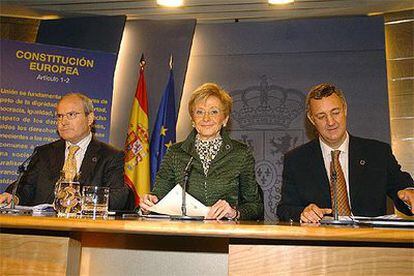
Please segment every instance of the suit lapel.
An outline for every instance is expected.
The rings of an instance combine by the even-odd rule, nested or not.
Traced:
[[[320,197],[330,203],[330,190],[329,179],[325,168],[324,161],[321,148],[320,149],[319,139],[315,139],[311,146],[311,152],[313,153],[309,154],[310,162],[310,170],[314,175],[314,179],[316,179],[315,184],[315,190],[320,191],[322,195]],[[311,156],[312,157],[316,157],[315,161]],[[322,181],[318,180],[322,179]]]
[[[349,158],[348,162],[349,170],[349,183],[351,203],[356,198],[358,193],[360,192],[363,187],[363,184],[361,180],[361,176],[362,176],[365,164],[365,159],[364,154],[362,149],[360,149],[360,145],[354,137],[350,136],[349,149]]]
[[[81,183],[85,183],[89,182],[87,181],[89,177],[93,172],[96,165],[99,160],[100,155],[99,157],[98,153],[101,146],[100,145],[95,139],[94,137],[93,137],[87,148],[80,170],[80,181]]]
[[[61,171],[63,167],[65,159],[65,142],[61,139],[59,142],[53,145],[53,147],[52,151],[50,155],[50,170],[52,178],[53,179],[59,179]]]

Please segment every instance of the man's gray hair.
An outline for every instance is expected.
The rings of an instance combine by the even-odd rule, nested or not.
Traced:
[[[78,97],[82,101],[84,109],[84,111],[87,115],[94,112],[94,108],[93,103],[91,99],[85,95],[81,93],[68,93],[61,98],[59,102],[68,97],[74,97],[72,96]]]

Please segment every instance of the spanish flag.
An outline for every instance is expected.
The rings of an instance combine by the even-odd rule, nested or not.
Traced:
[[[148,103],[144,73],[145,61],[143,55],[142,55],[140,63],[140,69],[139,78],[130,116],[128,131],[125,146],[125,160],[124,173],[125,181],[134,192],[135,196],[135,205],[139,205],[139,196],[142,196],[150,191],[150,166],[149,143]]]

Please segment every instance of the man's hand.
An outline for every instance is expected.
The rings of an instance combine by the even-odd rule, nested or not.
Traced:
[[[307,206],[302,212],[300,216],[300,217],[301,222],[308,223],[317,223],[322,219],[325,214],[330,214],[332,213],[332,209],[326,208],[320,208],[316,205],[312,203]]]
[[[414,214],[414,189],[406,189],[402,190],[399,190],[397,194],[399,198],[409,206],[410,209],[411,207],[411,213]]]
[[[141,211],[145,214],[150,212],[148,209],[153,206],[158,202],[158,200],[157,196],[149,194],[145,194],[141,200],[139,205],[141,209]]]
[[[223,218],[223,217],[230,218],[236,218],[237,212],[236,210],[231,207],[227,201],[223,200],[218,200],[215,204],[211,206],[210,210],[206,217],[206,219],[215,219],[219,220]]]
[[[0,195],[0,208],[6,207],[10,207],[10,204],[12,199],[12,195],[6,192],[1,194]]]

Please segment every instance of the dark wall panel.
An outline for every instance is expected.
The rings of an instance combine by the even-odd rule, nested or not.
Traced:
[[[36,41],[39,43],[62,46],[91,50],[118,53],[126,19],[126,16],[99,16],[95,17],[87,17],[67,18],[55,20],[47,20],[40,23],[39,29]]]

